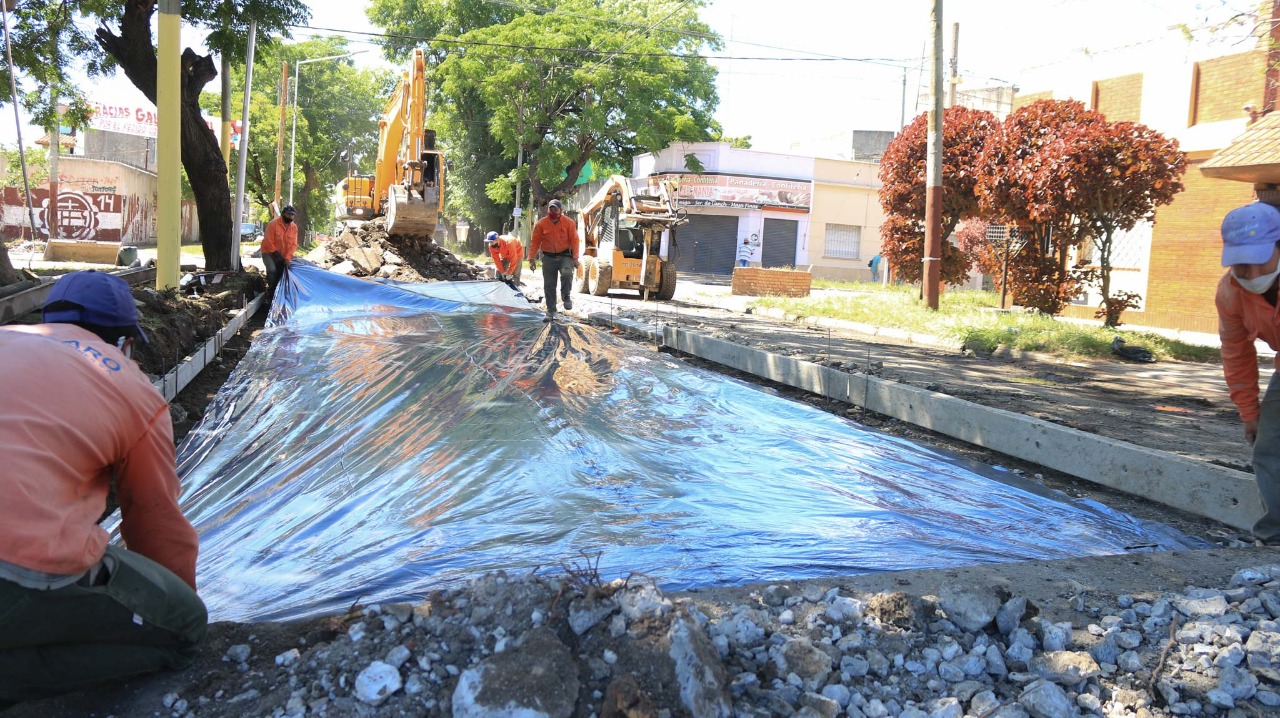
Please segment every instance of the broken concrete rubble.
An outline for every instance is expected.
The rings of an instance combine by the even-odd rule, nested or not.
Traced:
[[[308,260],[337,273],[358,277],[377,277],[407,282],[460,281],[475,279],[482,275],[482,268],[470,261],[462,261],[442,246],[432,243],[397,245],[386,232],[384,220],[380,218],[364,223],[355,232],[347,230],[307,255]]]

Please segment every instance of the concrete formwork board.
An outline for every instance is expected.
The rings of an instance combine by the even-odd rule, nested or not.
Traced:
[[[1250,528],[1261,512],[1252,475],[1102,437],[1014,413],[862,374],[851,374],[668,326],[664,328],[664,343],[670,348],[786,385],[848,403],[970,443],[1246,530]]]

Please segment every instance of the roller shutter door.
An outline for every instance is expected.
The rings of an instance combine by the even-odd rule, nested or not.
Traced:
[[[691,215],[689,222],[677,229],[679,252],[677,267],[679,271],[718,274],[731,274],[734,265],[737,239],[738,218],[733,216]]]
[[[770,219],[764,219],[761,266],[766,268],[784,266],[794,266],[797,252],[798,221],[794,220]]]

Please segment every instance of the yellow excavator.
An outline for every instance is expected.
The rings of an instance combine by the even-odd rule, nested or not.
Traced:
[[[425,128],[427,105],[427,85],[424,50],[416,49],[412,61],[386,105],[379,126],[380,130],[375,172],[372,176],[352,173],[344,182],[341,205],[346,219],[363,220],[385,217],[387,233],[394,239],[406,239],[412,243],[431,241],[443,208],[445,175],[443,154],[436,148],[436,132]]]
[[[638,289],[642,299],[669,300],[674,296],[677,278],[675,259],[677,252],[676,227],[687,222],[685,210],[679,208],[676,197],[678,182],[674,179],[653,177],[636,181],[614,174],[582,210],[582,248],[577,275],[578,291],[604,297],[611,289]]]

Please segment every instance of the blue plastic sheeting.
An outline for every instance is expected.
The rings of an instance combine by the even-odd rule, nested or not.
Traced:
[[[527,570],[581,560],[582,552],[601,552],[600,571],[607,578],[640,572],[671,588],[1124,552],[1140,546],[1176,549],[1196,544],[1183,535],[890,436],[580,324],[542,323],[542,315],[497,282],[442,283],[406,288],[346,278],[298,262],[282,286],[270,321],[179,451],[184,508],[202,536],[198,576],[202,595],[216,619],[296,618],[344,609],[353,603],[409,598],[491,569]]]

